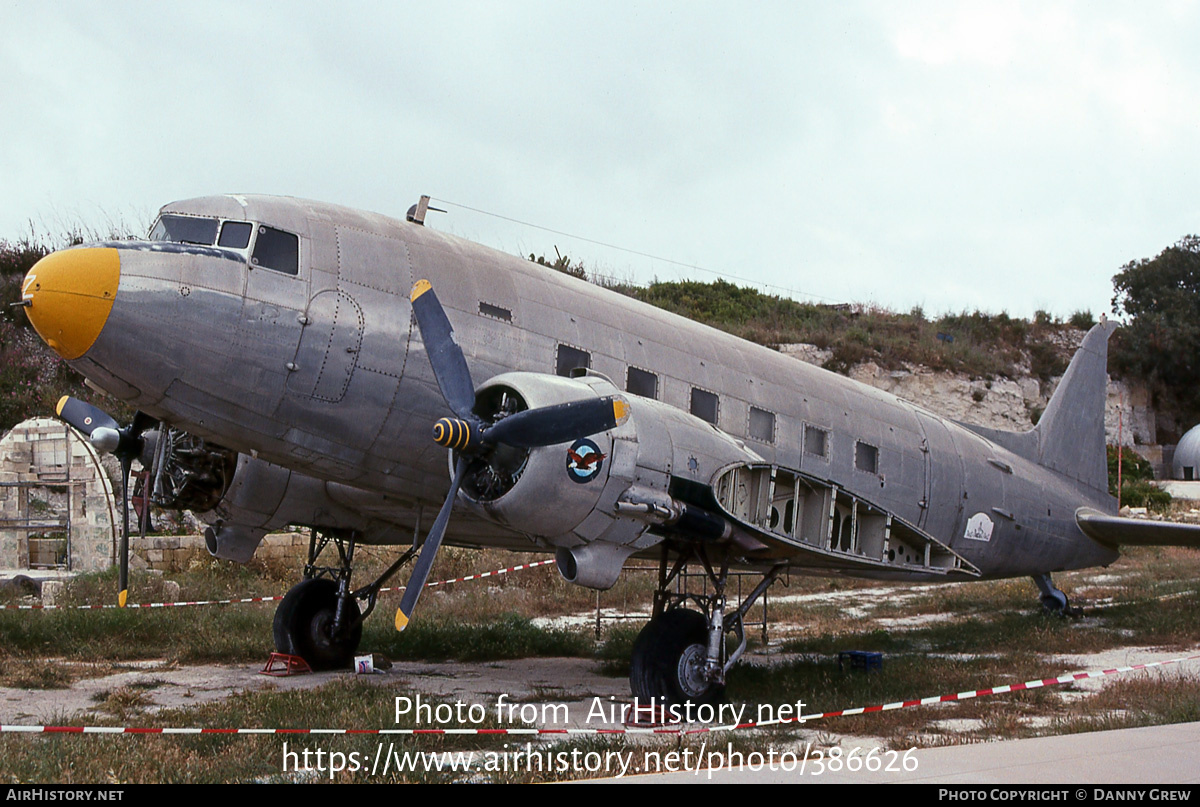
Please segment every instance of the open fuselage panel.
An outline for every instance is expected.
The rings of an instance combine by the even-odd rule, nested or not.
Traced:
[[[728,518],[751,530],[776,550],[765,554],[792,558],[792,565],[815,570],[892,572],[904,575],[948,575],[979,576],[979,569],[941,542],[890,513],[835,485],[797,471],[770,465],[738,465],[719,475],[714,496]]]

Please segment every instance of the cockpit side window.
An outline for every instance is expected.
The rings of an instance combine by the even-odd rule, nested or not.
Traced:
[[[253,227],[252,223],[239,221],[226,221],[222,226],[217,246],[238,249],[245,249],[249,243]]]
[[[218,221],[214,218],[165,214],[157,221],[149,236],[150,241],[165,241],[212,246],[217,240]]]
[[[263,267],[292,275],[298,275],[298,237],[294,234],[264,226],[259,227],[251,262],[253,267]]]

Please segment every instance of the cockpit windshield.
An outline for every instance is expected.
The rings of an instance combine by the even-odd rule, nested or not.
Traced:
[[[167,241],[211,246],[217,241],[218,221],[214,218],[163,214],[150,232],[149,241]]]
[[[238,221],[226,221],[222,226],[218,246],[236,249],[244,249],[248,246],[252,232],[253,226],[250,222]]]
[[[260,267],[295,276],[299,274],[299,237],[294,233],[242,220],[227,220],[211,217],[163,213],[149,233],[149,240],[218,247],[227,250],[236,250],[249,260],[251,269]]]

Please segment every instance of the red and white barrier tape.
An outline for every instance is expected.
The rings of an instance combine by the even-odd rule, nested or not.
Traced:
[[[130,603],[123,607],[126,609],[145,609],[189,606],[257,603],[281,601],[285,595],[235,599],[149,603]],[[453,579],[437,581],[425,584],[429,588],[496,576],[522,570],[529,569],[554,563],[553,558]],[[114,604],[92,605],[8,605],[0,606],[4,610],[91,610],[116,609],[120,606]],[[380,593],[405,590],[403,586],[381,588]]]
[[[797,717],[717,726],[595,729],[587,728],[507,728],[489,729],[467,728],[437,729],[323,729],[152,727],[53,726],[39,725],[0,725],[0,733],[112,734],[196,735],[201,734],[246,735],[399,735],[409,736],[430,735],[504,735],[508,736],[549,735],[622,735],[645,734],[686,735],[700,733],[717,732],[801,723],[815,720],[894,710],[1034,689],[1082,680],[1166,666],[1200,659],[1200,654],[1174,659],[1095,671],[1065,674],[1057,677],[952,694],[896,702],[887,704],[817,713]]]

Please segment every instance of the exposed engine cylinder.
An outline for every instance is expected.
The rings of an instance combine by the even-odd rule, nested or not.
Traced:
[[[170,427],[146,433],[142,461],[143,466],[157,469],[150,483],[151,500],[161,508],[202,512],[215,508],[231,485],[238,462],[237,453],[175,428]]]

